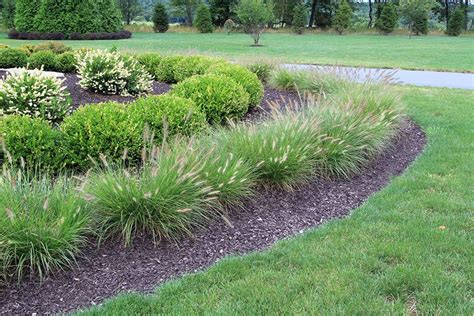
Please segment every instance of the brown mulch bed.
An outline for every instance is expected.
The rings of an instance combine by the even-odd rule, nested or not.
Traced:
[[[388,148],[368,166],[362,174],[346,179],[324,179],[316,178],[292,193],[276,189],[261,189],[251,201],[247,202],[244,208],[228,215],[232,228],[222,220],[217,220],[209,224],[207,228],[196,232],[192,238],[183,239],[179,244],[164,241],[155,247],[148,238],[135,242],[132,248],[125,250],[120,242],[109,241],[99,249],[93,244],[84,250],[84,258],[79,259],[77,267],[67,271],[54,274],[41,284],[36,280],[28,280],[16,285],[0,288],[0,314],[58,313],[72,311],[100,303],[105,299],[121,293],[136,291],[144,293],[152,292],[155,287],[167,280],[204,269],[224,257],[233,254],[244,254],[252,251],[265,249],[279,240],[293,236],[335,218],[346,216],[389,182],[392,177],[403,172],[424,148],[425,136],[421,129],[410,121],[406,121]]]

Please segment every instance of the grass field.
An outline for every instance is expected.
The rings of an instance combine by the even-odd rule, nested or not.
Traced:
[[[206,34],[194,33],[167,33],[163,34],[147,33],[135,33],[132,39],[113,41],[66,41],[66,44],[75,47],[110,48],[115,46],[122,51],[137,53],[144,52],[157,52],[169,54],[184,53],[194,53],[214,55],[235,59],[263,59],[278,62],[304,63],[391,68],[422,69],[464,72],[474,72],[474,59],[472,53],[474,49],[474,37],[469,35],[459,37],[437,36],[433,35],[409,38],[405,35],[384,36],[380,35],[350,35],[342,36],[331,34],[315,34],[301,35],[269,33],[264,35],[261,43],[265,46],[256,48],[248,46],[252,43],[250,36],[243,34],[235,34],[227,35],[223,33]],[[37,44],[39,41],[27,41],[9,40],[5,33],[0,33],[0,45],[20,46],[26,44]]]
[[[424,153],[405,174],[394,179],[390,185],[372,197],[349,218],[335,221],[290,240],[280,242],[266,252],[226,259],[204,272],[167,283],[150,296],[126,295],[110,301],[102,308],[89,311],[88,314],[158,314],[162,313],[179,314],[326,314],[395,314],[473,315],[471,286],[473,267],[472,226],[474,166],[474,145],[472,141],[474,108],[472,103],[474,92],[458,90],[410,88],[398,88],[403,90],[411,117],[423,127],[428,136],[428,144]]]

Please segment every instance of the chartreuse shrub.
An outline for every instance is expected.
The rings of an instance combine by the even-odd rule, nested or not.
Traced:
[[[74,53],[72,52],[65,52],[55,56],[56,57],[55,70],[60,72],[67,73],[71,73],[76,71],[76,57]]]
[[[61,121],[65,116],[70,105],[70,98],[69,94],[62,85],[64,80],[46,75],[40,70],[35,70],[27,71],[21,68],[19,71],[9,75],[4,79],[0,81],[0,113],[7,114],[15,114],[28,115],[34,117],[40,117],[54,123]]]
[[[77,53],[77,67],[80,80],[79,84],[85,89],[106,94],[137,95],[142,94],[151,90],[152,81],[152,77],[138,61],[132,57],[119,54],[120,53],[98,50],[91,50]]]
[[[32,69],[55,70],[56,68],[56,62],[57,64],[56,55],[51,51],[46,50],[44,51],[39,51],[34,53],[29,56],[28,61],[28,68]]]
[[[210,68],[208,73],[213,74],[224,75],[232,79],[241,85],[246,91],[249,95],[249,101],[250,107],[254,107],[260,104],[262,100],[264,91],[263,85],[256,75],[249,70],[243,67],[238,65],[226,64],[219,64]]]
[[[42,278],[51,272],[73,265],[76,257],[85,241],[85,236],[89,232],[90,216],[88,205],[85,200],[79,197],[72,181],[64,178],[54,180],[44,177],[29,178],[24,172],[6,170],[0,177],[0,207],[4,213],[0,217],[0,252],[2,260],[0,262],[2,272],[10,278],[15,278],[19,280],[26,275],[37,275]]]
[[[6,47],[4,48],[0,48],[0,68],[16,68],[25,67],[27,63],[28,57],[26,53],[22,50],[13,48]]]
[[[138,126],[144,131],[146,125],[150,128],[150,132],[153,133],[154,139],[160,143],[165,133],[169,136],[180,135],[192,136],[204,130],[208,126],[205,115],[195,104],[192,100],[170,95],[161,95],[159,96],[152,96],[139,98],[128,107],[130,118],[130,124]]]
[[[137,57],[138,62],[142,65],[143,65],[146,71],[150,74],[157,80],[158,80],[157,76],[156,75],[157,70],[163,58],[161,55],[154,53],[148,53],[146,54],[142,54],[138,56]]]
[[[42,170],[49,169],[56,172],[63,164],[60,150],[61,136],[58,130],[54,129],[43,119],[24,116],[9,115],[0,118],[0,160],[4,163],[18,167],[23,165],[28,169],[32,169],[37,168]]]
[[[246,124],[234,125],[229,129],[218,132],[216,136],[219,144],[238,157],[256,168],[255,174],[258,180],[265,184],[275,184],[290,189],[308,180],[313,173],[318,151],[317,144],[314,140],[316,135],[315,128],[318,124],[312,121],[317,117],[311,117],[304,119],[299,115],[292,113],[278,114],[272,119],[259,124]]]
[[[183,81],[177,84],[171,94],[193,100],[200,109],[206,114],[207,120],[211,123],[217,124],[224,123],[228,120],[233,120],[242,118],[247,112],[249,107],[249,95],[242,86],[232,79],[224,75],[220,75],[206,74],[208,75],[194,76]]]
[[[142,143],[143,130],[140,123],[132,123],[130,119],[130,113],[127,109],[126,105],[110,102],[100,104],[88,105],[77,110],[71,115],[67,117],[60,126],[61,133],[63,136],[64,151],[66,156],[66,161],[69,167],[81,169],[85,169],[89,168],[93,165],[92,161],[98,161],[101,154],[111,161],[121,160],[125,152],[127,152],[127,158],[133,160],[139,158],[143,142]]]
[[[206,73],[211,66],[217,63],[222,63],[223,61],[217,59],[201,56],[183,56],[176,64],[174,68],[173,67],[174,79],[177,83],[178,82],[182,81],[194,75],[202,75]]]
[[[159,148],[153,148],[143,163],[143,167],[139,171],[109,168],[104,171],[92,174],[87,180],[85,187],[86,196],[92,202],[99,231],[103,238],[121,236],[126,245],[130,245],[136,236],[143,233],[151,234],[156,242],[162,239],[177,239],[184,234],[191,234],[193,228],[201,224],[208,218],[213,215],[211,206],[215,203],[218,191],[209,185],[200,173],[204,162],[193,158],[192,152],[171,149],[164,145]]]
[[[183,56],[164,56],[159,64],[159,66],[155,68],[154,76],[157,81],[168,83],[175,83],[177,82],[175,78],[175,71],[177,64],[185,57]]]

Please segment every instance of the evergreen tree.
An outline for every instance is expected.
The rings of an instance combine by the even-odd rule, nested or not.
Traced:
[[[398,16],[395,5],[392,4],[392,3],[388,3],[383,6],[383,8],[379,18],[376,21],[376,26],[377,28],[381,33],[388,34],[393,32],[398,23]]]
[[[347,1],[348,0],[342,0],[336,12],[333,22],[333,26],[336,31],[340,34],[342,34],[348,29],[351,27],[352,19],[353,12],[351,7]]]
[[[154,31],[157,32],[163,33],[167,31],[169,27],[169,18],[166,9],[164,5],[160,3],[157,3],[154,9],[153,18],[152,18],[154,26]]]
[[[236,0],[209,0],[209,4],[210,8],[211,16],[215,25],[223,26],[225,22],[229,19],[235,19],[236,15],[234,8],[238,1]]]
[[[40,0],[16,0],[15,18],[14,19],[15,29],[20,32],[29,32],[34,31],[34,25],[35,17],[39,9],[40,5]]]
[[[436,0],[399,0],[399,6],[401,15],[407,25],[408,25],[411,32],[417,35],[422,34],[428,34],[428,12],[436,6]]]
[[[198,8],[196,13],[196,17],[194,22],[194,26],[202,33],[212,33],[213,31],[213,26],[209,8],[204,4],[201,4]]]
[[[67,4],[67,0],[41,0],[41,3],[38,12],[35,17],[34,22],[34,31],[42,33],[67,33],[68,29],[66,22],[67,22],[65,14],[67,13],[68,8]]]
[[[464,11],[461,7],[457,7],[451,15],[448,22],[448,25],[446,33],[451,36],[457,36],[461,34],[464,27],[464,18],[465,16]]]
[[[424,34],[424,35],[428,34],[428,11],[422,10],[418,10],[414,12],[413,16],[414,18],[411,25],[411,31],[416,35]]]
[[[2,14],[2,18],[4,26],[8,29],[13,29],[14,27],[15,6],[15,0],[3,0]]]
[[[121,12],[117,4],[117,0],[95,0],[97,1],[96,5],[96,9],[99,13],[100,21],[100,32],[104,32],[111,33],[118,32],[123,29],[122,23],[123,17]]]
[[[100,32],[100,26],[101,22],[100,15],[95,4],[95,0],[82,0],[75,2],[75,10],[70,12],[73,27],[75,32],[83,34],[86,33],[93,33]]]
[[[292,27],[293,31],[297,34],[302,34],[307,24],[308,14],[307,16],[307,11],[306,7],[302,4],[297,4],[299,5],[296,5],[293,11],[293,16]]]

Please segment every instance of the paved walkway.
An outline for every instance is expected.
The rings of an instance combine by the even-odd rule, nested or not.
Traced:
[[[354,78],[359,81],[363,81],[368,77],[376,79],[382,71],[383,72],[393,73],[393,78],[397,83],[421,86],[437,87],[456,88],[474,90],[474,74],[447,72],[425,71],[399,70],[368,68],[340,67],[336,67],[354,74]],[[309,69],[313,68],[326,69],[336,68],[329,66],[305,65],[289,64],[285,64],[284,67],[299,69]]]

